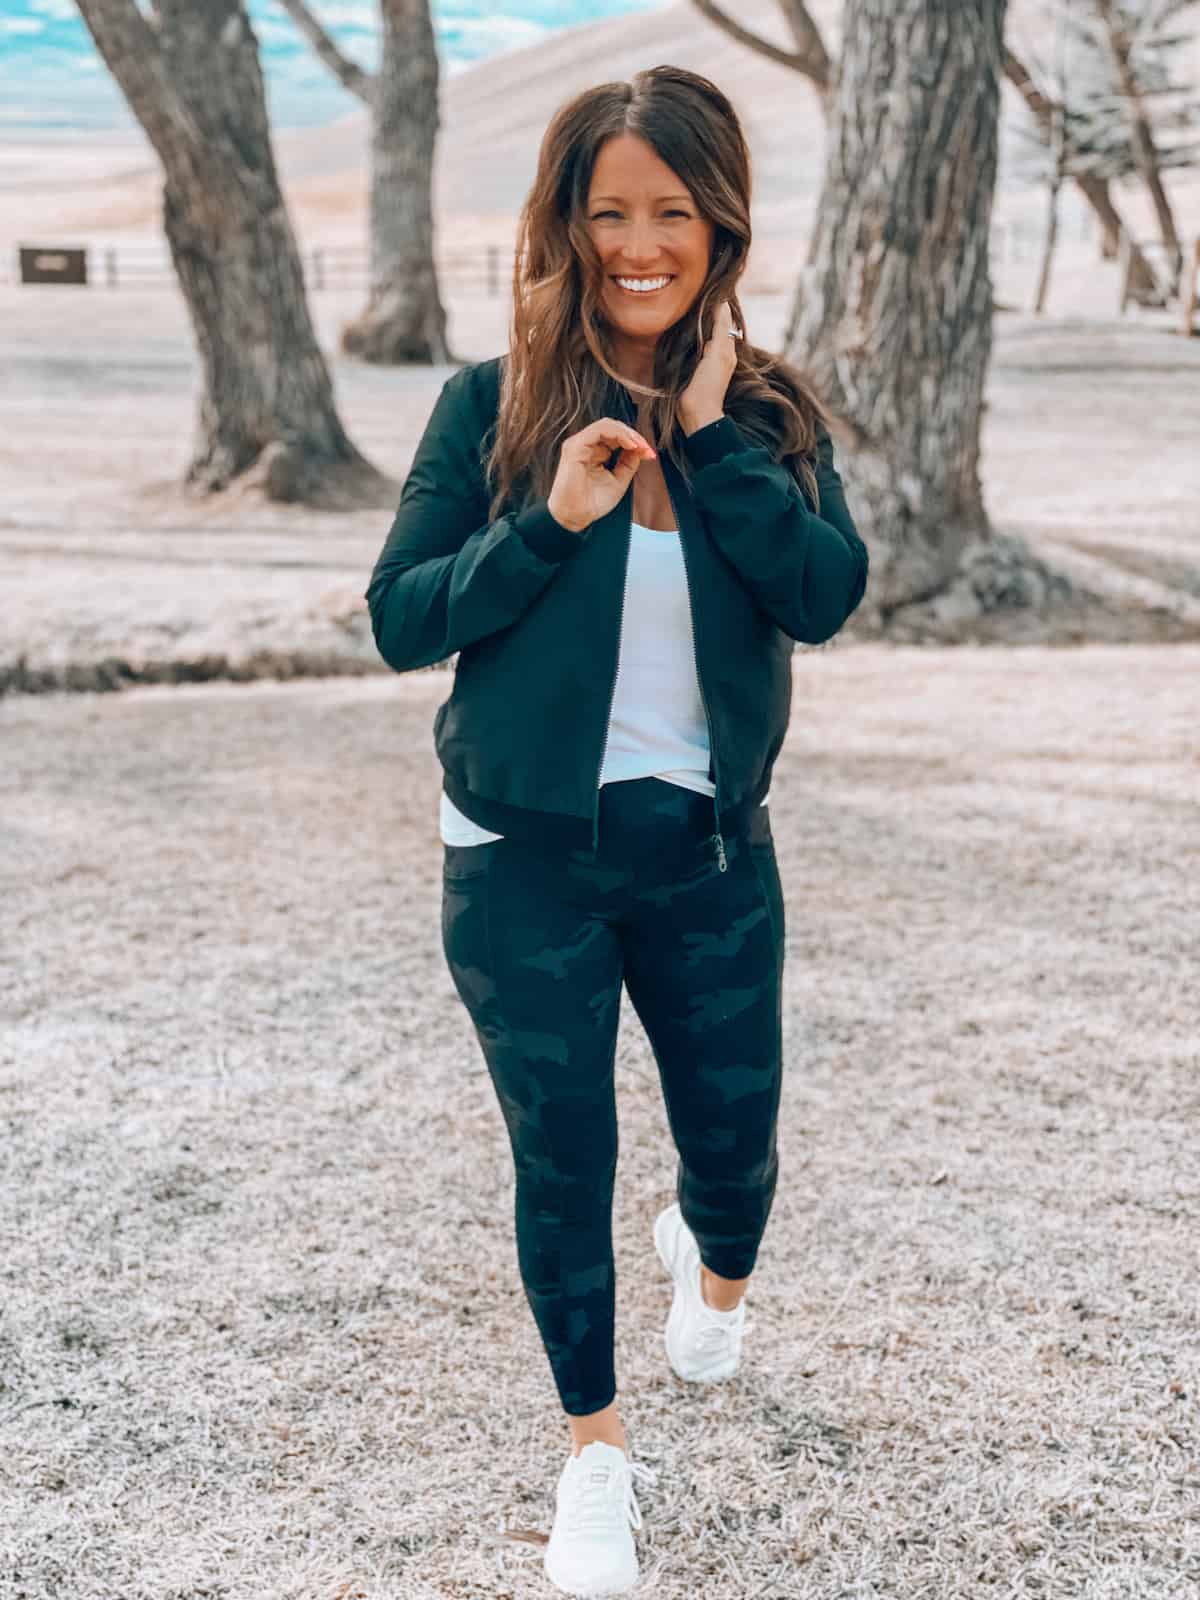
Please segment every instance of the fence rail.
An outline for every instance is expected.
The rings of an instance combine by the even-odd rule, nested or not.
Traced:
[[[108,289],[175,287],[176,277],[166,245],[93,245],[19,246],[0,259],[0,280],[11,283],[71,281]],[[474,250],[437,255],[438,279],[451,289],[497,297],[508,294],[512,279],[513,253],[512,247],[490,244]],[[370,257],[366,248],[356,245],[317,245],[301,247],[301,262],[307,291],[367,290],[370,283]],[[1036,259],[1041,248],[1041,224],[1029,219],[995,220],[990,237],[992,260],[998,264]],[[55,277],[42,270],[36,278],[22,268],[21,258],[33,256],[45,261],[82,252],[84,259],[83,275]],[[782,254],[775,267],[748,274],[746,288],[753,292],[790,289],[790,267],[782,260]],[[1085,212],[1077,219],[1062,219],[1060,238],[1090,239],[1094,233],[1092,214]],[[792,259],[797,264],[802,256],[802,239]]]
[[[177,278],[166,246],[144,245],[94,246],[18,245],[5,262],[4,281],[12,283],[74,283],[110,289],[176,286]],[[439,279],[453,288],[496,296],[506,293],[511,282],[513,252],[490,244],[478,250],[441,256],[435,261]],[[300,257],[307,290],[366,290],[370,283],[370,259],[367,250],[358,246],[325,245],[302,248]],[[81,255],[84,263],[82,274],[76,269],[68,278],[63,261],[76,262]]]

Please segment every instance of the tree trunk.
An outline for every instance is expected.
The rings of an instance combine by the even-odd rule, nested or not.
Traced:
[[[967,9],[949,0],[846,0],[844,43],[811,258],[785,340],[785,353],[810,373],[848,428],[854,449],[855,510],[873,552],[869,605],[884,622],[893,608],[940,592],[952,581],[967,543],[990,535],[978,470],[983,389],[992,340],[992,285],[989,263],[990,221],[996,173],[1005,0],[981,0]]]
[[[1061,172],[1056,166],[1047,179],[1047,205],[1046,222],[1041,261],[1033,309],[1036,315],[1043,315],[1048,292],[1053,262],[1058,239],[1059,215],[1059,197],[1062,180]]]
[[[432,169],[439,118],[439,65],[428,0],[381,0],[383,32],[380,68],[373,81],[371,98],[370,295],[364,312],[342,331],[342,348],[347,353],[375,363],[448,363],[454,361],[447,342],[445,309],[441,301],[433,256]]]
[[[240,0],[157,0],[152,20],[131,0],[79,0],[80,10],[108,66],[165,167],[164,223],[171,254],[189,311],[202,364],[203,384],[189,484],[204,491],[220,490],[251,470],[270,498],[324,504],[391,503],[393,487],[351,444],[337,415],[329,373],[309,317],[300,260],[275,170],[256,40]]]

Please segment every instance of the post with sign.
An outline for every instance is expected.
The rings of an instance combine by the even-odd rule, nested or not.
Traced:
[[[79,248],[38,247],[19,246],[20,280],[22,284],[50,284],[87,285],[87,250]]]

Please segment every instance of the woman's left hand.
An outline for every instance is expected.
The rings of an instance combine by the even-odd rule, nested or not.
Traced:
[[[734,330],[731,302],[721,302],[716,313],[712,337],[706,343],[703,355],[679,400],[678,415],[686,433],[692,433],[723,415],[726,390],[737,364],[737,339],[731,336]]]

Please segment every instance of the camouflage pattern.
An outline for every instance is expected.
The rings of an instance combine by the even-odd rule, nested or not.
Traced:
[[[614,1346],[615,1289],[611,1221],[618,1144],[613,1066],[623,981],[654,1052],[677,1156],[676,1195],[709,1270],[732,1279],[750,1275],[771,1208],[777,1179],[776,1125],[781,1083],[784,908],[767,804],[755,809],[740,835],[725,836],[726,871],[718,870],[712,798],[654,777],[602,786],[597,851],[535,845],[506,837],[473,845],[443,844],[442,940],[452,979],[473,1021],[508,1130],[516,1171],[515,1224],[519,1270],[565,1412],[581,1416],[605,1407],[615,1397]]]

